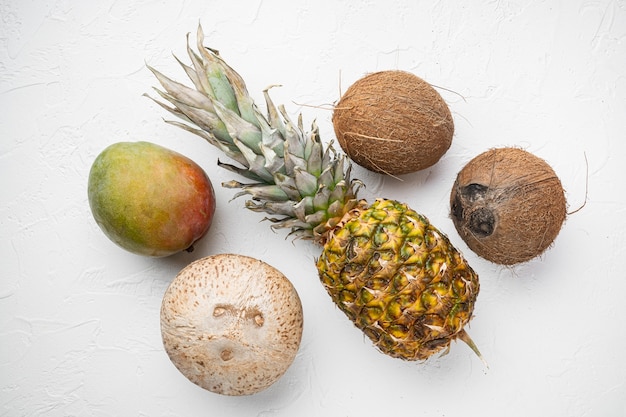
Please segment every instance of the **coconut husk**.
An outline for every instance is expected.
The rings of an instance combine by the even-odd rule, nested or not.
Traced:
[[[450,147],[454,131],[454,124],[449,108],[441,96],[430,84],[413,74],[403,71],[382,71],[367,75],[350,86],[335,107],[332,120],[337,139],[345,153],[358,164],[372,171],[392,175],[399,175],[418,171],[434,165]]]
[[[458,174],[451,193],[450,200],[453,222],[461,237],[472,250],[485,259],[503,265],[510,265],[530,260],[541,254],[551,245],[561,229],[566,216],[566,201],[561,182],[553,170],[546,161],[524,150],[516,148],[500,148],[490,150],[479,155],[470,161]]]

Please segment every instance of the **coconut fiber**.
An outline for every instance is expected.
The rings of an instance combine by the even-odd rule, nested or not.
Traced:
[[[472,250],[482,257],[498,264],[511,265],[529,260],[543,253],[552,243],[558,234],[566,216],[566,201],[560,180],[547,162],[528,152],[517,148],[501,148],[490,150],[475,157],[459,172],[453,187],[450,198],[452,217],[455,227],[463,239]]]
[[[428,83],[413,74],[402,71],[382,71],[367,75],[350,86],[335,107],[332,120],[337,138],[343,150],[356,163],[372,171],[392,175],[406,174],[427,168],[435,164],[450,147],[454,130],[454,123],[448,107],[438,92]]]

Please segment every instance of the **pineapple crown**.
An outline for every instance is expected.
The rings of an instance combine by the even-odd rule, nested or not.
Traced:
[[[350,179],[351,164],[345,162],[345,157],[336,153],[331,144],[325,147],[321,142],[317,125],[314,121],[309,132],[304,132],[301,114],[296,124],[290,119],[283,105],[276,107],[269,96],[269,87],[263,91],[267,109],[267,117],[261,113],[248,93],[243,78],[219,56],[218,51],[203,46],[204,34],[200,24],[197,31],[197,53],[191,47],[187,35],[187,51],[192,63],[188,65],[176,58],[193,84],[193,89],[171,79],[149,66],[164,90],[154,89],[167,104],[151,97],[155,102],[183,121],[165,121],[204,138],[237,164],[224,163],[218,160],[218,165],[247,178],[250,182],[244,183],[234,180],[221,184],[226,187],[240,189],[234,198],[245,195],[251,196],[245,204],[248,209],[269,214],[273,228],[287,228],[296,237],[314,239],[321,243],[325,242],[327,234],[339,223],[344,214],[357,205],[356,195],[361,181]]]

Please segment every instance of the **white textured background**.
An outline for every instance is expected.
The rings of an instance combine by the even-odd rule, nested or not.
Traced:
[[[580,416],[623,417],[626,413],[626,328],[624,321],[626,286],[626,194],[626,0],[498,1],[226,1],[0,0],[0,416],[360,416],[383,415],[439,416]],[[243,75],[254,98],[262,104],[261,90],[271,83],[284,84],[272,94],[293,116],[302,110],[306,124],[317,118],[324,140],[333,139],[330,106],[351,83],[366,73],[389,68],[411,71],[439,87],[455,116],[456,132],[452,148],[434,168],[396,180],[354,169],[367,184],[363,197],[390,196],[407,202],[447,233],[480,274],[482,288],[469,331],[490,364],[487,370],[463,343],[453,343],[450,354],[419,364],[388,358],[375,350],[332,303],[318,280],[313,260],[321,250],[308,242],[285,240],[285,234],[271,232],[262,215],[245,211],[242,200],[229,201],[235,192],[218,186],[233,176],[216,166],[217,152],[196,137],[163,123],[164,112],[143,96],[155,83],[146,62],[168,74],[184,78],[171,53],[185,59],[185,35],[202,22],[209,44]],[[299,290],[305,311],[305,330],[299,355],[282,380],[257,396],[237,398],[219,396],[190,384],[170,363],[161,345],[158,308],[167,285],[180,269],[198,257],[221,252],[235,252],[260,258],[284,272]],[[110,143],[147,139],[186,154],[203,166],[216,186],[218,206],[213,227],[194,252],[163,259],[148,259],[126,253],[107,240],[92,220],[86,197],[87,174],[94,157]],[[457,171],[475,155],[493,146],[518,145],[549,161],[563,182],[571,211],[587,202],[583,210],[569,217],[553,248],[540,258],[513,268],[499,267],[477,258],[460,240],[449,218],[448,195]]]

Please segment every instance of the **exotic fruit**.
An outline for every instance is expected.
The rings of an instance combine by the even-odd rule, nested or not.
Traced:
[[[161,329],[164,346],[169,357],[178,370],[192,382],[207,390],[224,395],[250,395],[269,387],[283,375],[292,363],[299,348],[303,327],[303,313],[300,298],[290,281],[280,272],[271,266],[257,259],[235,254],[222,254],[199,259],[181,270],[165,292],[161,308]]]
[[[529,260],[541,254],[551,245],[558,234],[566,216],[566,201],[561,183],[554,171],[545,161],[526,151],[516,148],[499,148],[490,150],[475,157],[459,172],[451,192],[450,199],[452,218],[458,232],[470,248],[480,256],[492,262],[504,265],[511,265]]]
[[[211,224],[215,209],[215,196],[211,182],[201,167],[185,156],[155,144],[147,142],[120,142],[109,146],[98,155],[90,170],[88,184],[88,199],[94,219],[108,238],[126,250],[141,255],[156,257],[166,256],[185,250],[191,251],[195,242],[206,234]]]
[[[332,120],[336,136],[342,148],[350,158],[360,165],[375,172],[393,175],[406,174],[427,168],[435,164],[450,147],[454,131],[454,124],[449,108],[438,92],[427,82],[408,72],[394,70],[372,73],[358,80],[348,88],[335,107]]]
[[[242,190],[236,195],[250,195],[246,208],[269,214],[274,228],[286,228],[295,236],[312,240],[324,247],[317,263],[320,280],[335,303],[373,342],[384,354],[408,360],[424,360],[436,352],[446,351],[452,340],[461,339],[475,349],[464,328],[471,318],[479,289],[478,276],[445,236],[424,217],[398,201],[380,199],[371,204],[356,197],[360,182],[350,178],[350,167],[345,168],[345,158],[322,144],[315,123],[309,133],[304,132],[301,117],[293,124],[282,105],[277,110],[266,91],[267,117],[260,113],[247,92],[243,79],[212,50],[203,46],[203,32],[199,27],[197,43],[199,54],[187,47],[193,66],[182,65],[196,88],[189,88],[152,69],[165,91],[157,90],[162,98],[174,107],[158,102],[165,108],[188,123],[173,123],[204,138],[234,160],[237,164],[217,163],[249,180],[245,183],[232,181],[223,185]]]

